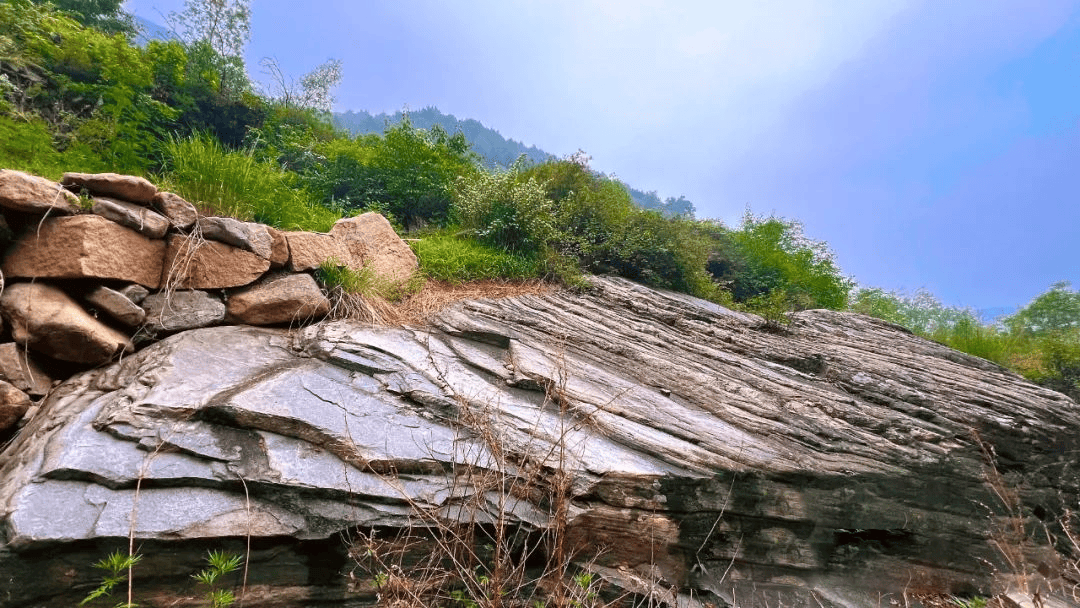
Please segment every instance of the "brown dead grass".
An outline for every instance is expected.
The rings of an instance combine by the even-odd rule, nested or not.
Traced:
[[[529,295],[544,295],[560,288],[556,285],[540,280],[518,281],[487,280],[463,283],[452,283],[428,279],[420,289],[395,301],[375,296],[364,296],[357,294],[339,294],[331,298],[335,306],[329,317],[341,319],[347,318],[379,326],[424,325],[437,313],[460,301],[482,299],[499,299]]]

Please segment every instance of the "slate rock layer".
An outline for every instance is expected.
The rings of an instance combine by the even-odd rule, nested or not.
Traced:
[[[503,519],[533,532],[552,526],[555,515],[539,486],[521,486],[511,502],[470,499],[476,474],[495,471],[568,481],[566,542],[577,551],[575,568],[589,569],[616,593],[659,593],[635,605],[860,607],[899,604],[916,592],[991,594],[1002,555],[993,546],[998,502],[986,482],[984,448],[993,450],[1027,513],[1040,513],[1049,530],[1062,505],[1077,504],[1075,465],[1080,419],[1075,402],[997,367],[864,316],[826,311],[797,312],[788,331],[777,333],[758,318],[686,296],[603,277],[587,292],[462,302],[441,312],[429,327],[375,328],[352,322],[325,322],[297,330],[232,326],[180,332],[102,369],[76,375],[58,388],[0,457],[1,598],[10,606],[71,606],[101,577],[89,564],[127,543],[129,530],[156,569],[134,586],[141,605],[162,605],[185,592],[208,547],[244,551],[250,534],[252,579],[258,606],[376,605],[376,586],[350,583],[349,572],[359,575],[342,539],[348,533],[421,533],[430,520],[419,513]]]

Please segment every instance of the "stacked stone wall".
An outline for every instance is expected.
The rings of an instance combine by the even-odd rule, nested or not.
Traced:
[[[417,269],[417,258],[381,215],[369,213],[338,221],[329,233],[282,231],[263,224],[200,214],[194,205],[175,194],[161,191],[145,178],[113,174],[66,173],[60,183],[14,170],[0,170],[0,358],[0,440],[34,412],[34,403],[71,371],[106,363],[164,335],[190,329],[222,324],[301,325],[328,315],[332,305],[313,275],[328,260],[357,272],[366,268],[393,283],[408,280]]]

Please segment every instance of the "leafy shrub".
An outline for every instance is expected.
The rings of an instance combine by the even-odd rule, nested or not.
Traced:
[[[774,217],[759,217],[747,212],[740,229],[724,233],[713,230],[713,237],[717,242],[713,252],[722,255],[712,257],[709,266],[714,277],[728,284],[736,302],[745,302],[778,289],[787,292],[790,301],[799,309],[812,308],[845,309],[852,281],[843,275],[833,261],[833,255],[824,242],[810,240],[803,234],[801,223]]]
[[[519,166],[515,165],[508,171],[478,172],[459,179],[454,209],[454,218],[482,242],[517,253],[536,256],[544,252],[560,235],[555,219],[553,205],[546,195],[543,186],[533,178],[519,179]]]
[[[202,208],[204,212],[258,221],[286,230],[328,231],[340,216],[313,201],[302,188],[297,187],[297,176],[283,170],[274,163],[256,160],[250,151],[228,151],[213,137],[204,134],[184,139],[170,138],[165,147],[165,177],[171,189]]]
[[[415,227],[430,223],[443,224],[448,218],[453,199],[454,186],[460,176],[469,176],[477,171],[466,141],[461,133],[451,136],[437,126],[430,131],[413,128],[406,116],[400,123],[388,126],[383,136],[365,135],[351,140],[337,139],[316,148],[315,153],[326,160],[306,168],[305,178],[324,203],[350,210],[377,210],[393,216],[405,226]]]

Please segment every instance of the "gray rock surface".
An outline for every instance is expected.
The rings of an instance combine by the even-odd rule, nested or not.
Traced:
[[[113,319],[128,327],[136,327],[142,324],[146,317],[146,311],[135,302],[130,299],[123,293],[104,286],[98,286],[87,293],[85,299],[90,304]],[[146,297],[146,293],[142,293],[144,299]]]
[[[164,291],[149,295],[142,301],[142,306],[146,313],[145,321],[147,329],[153,332],[175,332],[217,325],[224,321],[226,314],[226,306],[220,298],[200,290],[178,290],[170,292]]]
[[[198,226],[204,238],[224,243],[254,253],[264,260],[270,260],[273,256],[273,249],[274,239],[266,225],[250,222],[244,222],[231,217],[200,217],[197,221]]]
[[[615,279],[596,279],[593,292],[460,303],[440,313],[429,328],[373,328],[350,322],[326,322],[297,331],[222,326],[177,334],[107,367],[77,375],[53,391],[37,414],[0,456],[1,597],[7,606],[68,606],[78,602],[98,579],[90,564],[133,532],[155,575],[135,581],[139,604],[164,606],[182,595],[207,548],[243,550],[252,538],[249,606],[374,606],[375,591],[350,557],[343,538],[390,530],[421,530],[439,515],[492,522],[501,519],[538,531],[567,520],[565,541],[609,588],[635,593],[635,605],[845,607],[907,604],[910,593],[992,592],[999,504],[988,484],[983,445],[993,448],[1007,484],[1017,490],[1034,527],[1040,517],[1050,531],[1062,504],[1076,504],[1075,457],[1080,419],[1075,402],[994,366],[863,316],[823,311],[798,312],[788,333],[772,331],[760,318]],[[520,482],[510,502],[475,482],[477,475],[497,473]],[[565,487],[566,511],[555,512],[542,487]]]
[[[170,223],[168,219],[142,205],[106,197],[95,197],[92,210],[96,214],[133,230],[148,237],[158,239],[163,238],[168,230]]]

